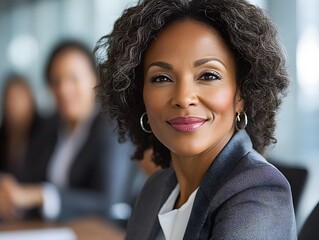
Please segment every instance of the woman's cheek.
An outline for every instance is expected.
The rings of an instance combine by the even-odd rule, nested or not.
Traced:
[[[211,91],[206,93],[205,96],[207,97],[203,98],[202,98],[206,103],[207,107],[213,112],[219,113],[217,112],[223,112],[233,109],[234,97],[235,92],[225,88],[226,89],[220,89],[217,91]]]

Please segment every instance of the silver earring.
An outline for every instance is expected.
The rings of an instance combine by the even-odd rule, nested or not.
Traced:
[[[144,121],[144,116],[147,116],[147,113],[145,112],[141,115],[140,120],[140,125],[143,131],[147,133],[152,133],[152,130],[149,130],[144,127],[144,123],[143,119]],[[148,124],[148,121],[147,122]]]
[[[236,114],[235,126],[238,131],[241,130],[245,129],[248,123],[248,119],[246,114],[245,111],[241,111],[236,113],[237,115]]]

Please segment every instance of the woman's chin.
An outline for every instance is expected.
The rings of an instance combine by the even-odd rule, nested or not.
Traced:
[[[173,154],[180,158],[192,158],[196,156],[201,154],[203,151],[202,149],[196,146],[191,146],[187,145],[189,146],[185,146],[171,149],[172,154]]]

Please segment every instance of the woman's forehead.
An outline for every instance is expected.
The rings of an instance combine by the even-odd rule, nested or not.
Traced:
[[[184,19],[172,23],[164,28],[150,44],[144,56],[144,68],[153,61],[165,61],[168,59],[176,59],[176,61],[184,60],[188,60],[193,62],[204,57],[212,56],[220,59],[228,65],[234,64],[234,58],[232,53],[220,34],[212,27],[204,23],[191,19]]]

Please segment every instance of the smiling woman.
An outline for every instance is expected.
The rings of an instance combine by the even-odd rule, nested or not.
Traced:
[[[153,175],[145,185],[135,207],[127,231],[127,239],[260,239],[296,239],[296,233],[290,187],[287,181],[280,172],[261,156],[267,146],[274,142],[275,115],[288,84],[285,61],[276,38],[276,32],[270,20],[257,8],[243,0],[195,0],[191,1],[173,0],[144,0],[134,7],[127,9],[115,24],[113,32],[99,41],[96,51],[105,61],[100,62],[99,98],[105,108],[118,122],[120,138],[130,137],[137,147],[135,158],[141,159],[143,151],[149,148],[154,150],[153,161],[166,169]]]
[[[149,46],[144,57],[144,81],[143,96],[149,123],[154,134],[174,155],[190,157],[203,153],[208,156],[191,162],[197,164],[202,159],[208,167],[235,132],[234,115],[244,109],[243,102],[237,89],[235,60],[231,52],[218,33],[210,27],[192,19],[183,19],[173,23],[163,30],[159,36]]]

